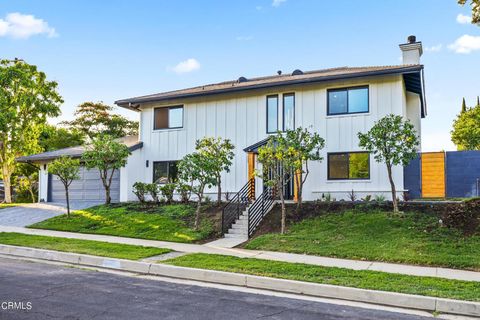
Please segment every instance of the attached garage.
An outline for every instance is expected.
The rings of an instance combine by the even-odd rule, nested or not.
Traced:
[[[105,191],[97,169],[89,170],[82,166],[79,173],[80,179],[73,181],[69,188],[69,192],[70,200],[75,201],[105,201]],[[49,187],[48,202],[65,202],[66,198],[65,189],[63,184],[57,176],[49,174],[48,178],[49,180]],[[120,202],[120,171],[116,170],[112,179],[111,190],[111,198],[112,202]]]
[[[29,163],[39,168],[39,194],[38,198],[40,202],[45,202],[66,203],[66,196],[64,186],[57,176],[48,173],[48,165],[57,158],[64,156],[80,159],[86,149],[82,146],[78,146],[17,158],[18,162]],[[129,197],[130,187],[134,182],[142,180],[135,175],[135,169],[140,162],[140,151],[143,146],[143,142],[139,141],[137,136],[131,136],[116,140],[126,145],[132,153],[127,161],[127,166],[129,170],[125,167],[115,171],[112,180],[110,194],[112,202],[128,201]],[[98,169],[93,169],[89,170],[81,166],[79,174],[80,178],[72,182],[69,188],[69,195],[71,202],[80,203],[101,203],[105,201],[105,190],[102,183]]]

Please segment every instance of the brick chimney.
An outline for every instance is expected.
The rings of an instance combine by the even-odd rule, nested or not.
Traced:
[[[399,46],[402,52],[402,63],[405,64],[420,64],[420,58],[423,53],[423,50],[422,43],[418,41],[416,41],[416,36],[412,35],[408,37],[407,43],[403,44],[400,44]]]

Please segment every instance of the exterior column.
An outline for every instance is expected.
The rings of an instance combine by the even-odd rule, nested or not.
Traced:
[[[253,179],[252,184],[249,189],[249,196],[251,200],[254,200],[255,198],[255,155],[252,151],[247,154],[248,160],[248,180],[249,182],[252,178]]]
[[[302,179],[302,172],[301,170],[297,170],[294,177],[294,195],[293,200],[296,202],[298,202],[299,184],[298,183],[299,179]]]

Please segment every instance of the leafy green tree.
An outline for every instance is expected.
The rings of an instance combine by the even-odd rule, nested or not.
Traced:
[[[215,174],[217,169],[217,163],[211,159],[213,157],[198,152],[194,152],[185,156],[178,164],[179,176],[180,181],[189,181],[192,183],[190,191],[197,196],[197,202],[195,222],[195,230],[199,230],[200,222],[201,204],[204,197],[204,192],[206,187],[209,188],[213,187],[217,182],[217,178]]]
[[[42,128],[42,132],[40,133],[39,142],[40,147],[45,151],[52,151],[60,149],[82,145],[85,139],[83,133],[75,129],[71,129],[53,126],[47,124]]]
[[[79,105],[74,114],[75,120],[63,123],[81,132],[91,140],[101,135],[108,135],[114,138],[118,138],[130,135],[138,135],[138,121],[131,121],[122,116],[110,113],[114,110],[112,107],[101,102],[86,102]]]
[[[377,121],[371,129],[366,133],[358,132],[359,146],[365,150],[373,153],[375,161],[385,163],[387,168],[388,176],[391,188],[393,207],[395,213],[399,212],[395,185],[392,174],[392,167],[396,165],[406,166],[413,159],[417,156],[417,152],[420,144],[417,134],[412,123],[408,120],[404,120],[402,116],[390,114]]]
[[[451,136],[452,142],[456,145],[458,150],[480,150],[480,105],[475,106],[475,107],[467,109],[465,112],[461,112],[453,122],[453,129],[451,132]]]
[[[57,82],[47,81],[46,75],[34,66],[21,61],[0,60],[0,166],[5,188],[5,202],[12,203],[11,190],[11,176],[15,169],[15,158],[23,155],[35,153],[40,151],[38,140],[42,126],[46,124],[47,117],[57,117],[60,113],[60,105],[63,101],[57,90]]]
[[[69,187],[74,180],[79,179],[80,161],[79,159],[74,159],[67,156],[63,156],[58,158],[48,165],[48,171],[49,173],[57,176],[63,184],[65,189],[66,196],[67,210],[67,217],[70,217],[69,189]]]
[[[299,151],[295,149],[293,145],[289,144],[280,131],[276,135],[272,136],[266,145],[259,148],[258,153],[258,162],[262,164],[263,172],[257,172],[256,174],[263,178],[264,185],[265,185],[274,189],[274,193],[279,195],[281,203],[281,233],[284,234],[286,229],[286,211],[284,194],[286,185],[291,182],[293,178],[293,174],[300,166],[299,158],[301,158]]]
[[[24,163],[17,163],[12,178],[13,183],[16,193],[15,201],[20,202],[36,202],[36,195],[38,188],[38,168],[30,164]]]
[[[224,171],[229,172],[232,161],[235,155],[233,151],[235,147],[230,141],[229,139],[216,138],[210,137],[203,137],[205,138],[196,141],[196,151],[206,156],[211,157],[212,162],[215,167],[215,173],[217,189],[217,202],[221,203],[222,196],[221,179],[221,173]]]
[[[470,4],[472,8],[472,23],[475,24],[479,24],[480,22],[480,0],[470,0]],[[457,0],[460,5],[464,6],[467,2],[467,0]]]
[[[292,147],[297,151],[296,155],[297,157],[294,162],[294,176],[295,182],[298,187],[297,200],[297,210],[302,205],[303,193],[303,187],[309,174],[309,161],[320,161],[324,159],[320,155],[320,150],[324,148],[325,144],[325,140],[317,133],[311,133],[305,128],[300,127],[294,130],[287,130],[285,136],[278,136],[277,139],[281,139],[286,146]]]
[[[102,135],[93,139],[91,144],[86,146],[86,150],[81,158],[85,161],[85,166],[89,169],[95,168],[99,170],[100,175],[105,191],[106,196],[105,201],[106,205],[111,203],[111,198],[110,194],[112,179],[115,172],[126,165],[128,157],[131,154],[127,146],[114,140],[113,138],[107,135]]]

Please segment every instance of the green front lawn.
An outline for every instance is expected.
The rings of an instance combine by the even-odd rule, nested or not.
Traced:
[[[119,236],[126,237],[189,243],[205,239],[211,237],[214,232],[214,227],[212,222],[207,218],[203,219],[200,230],[195,231],[193,227],[194,213],[195,209],[193,205],[185,205],[181,204],[165,205],[156,206],[152,205],[147,206],[136,203],[128,203],[124,204],[103,205],[83,210],[72,212],[70,219],[65,215],[55,217],[29,226],[31,228],[45,229],[63,231]]]
[[[21,233],[0,233],[0,244],[29,247],[43,249],[92,255],[124,259],[137,260],[170,252],[172,251],[168,249],[132,245],[111,243],[96,241],[72,239],[44,236],[20,234]]]
[[[186,267],[215,270],[301,281],[368,289],[447,298],[463,300],[480,301],[480,282],[473,282],[452,280],[430,277],[419,277],[372,271],[357,271],[348,269],[316,266],[304,264],[271,261],[249,258],[240,258],[228,256],[203,254],[191,254],[160,262],[172,265]]]
[[[465,269],[480,270],[480,235],[465,237],[457,231],[448,229],[439,225],[438,218],[432,215],[413,213],[406,213],[401,216],[396,216],[380,211],[361,212],[352,210],[337,214],[333,213],[318,217],[307,219],[290,226],[288,232],[284,235],[273,233],[262,235],[252,240],[245,247],[249,249],[257,249],[334,257],[362,260],[368,260],[448,267]]]

